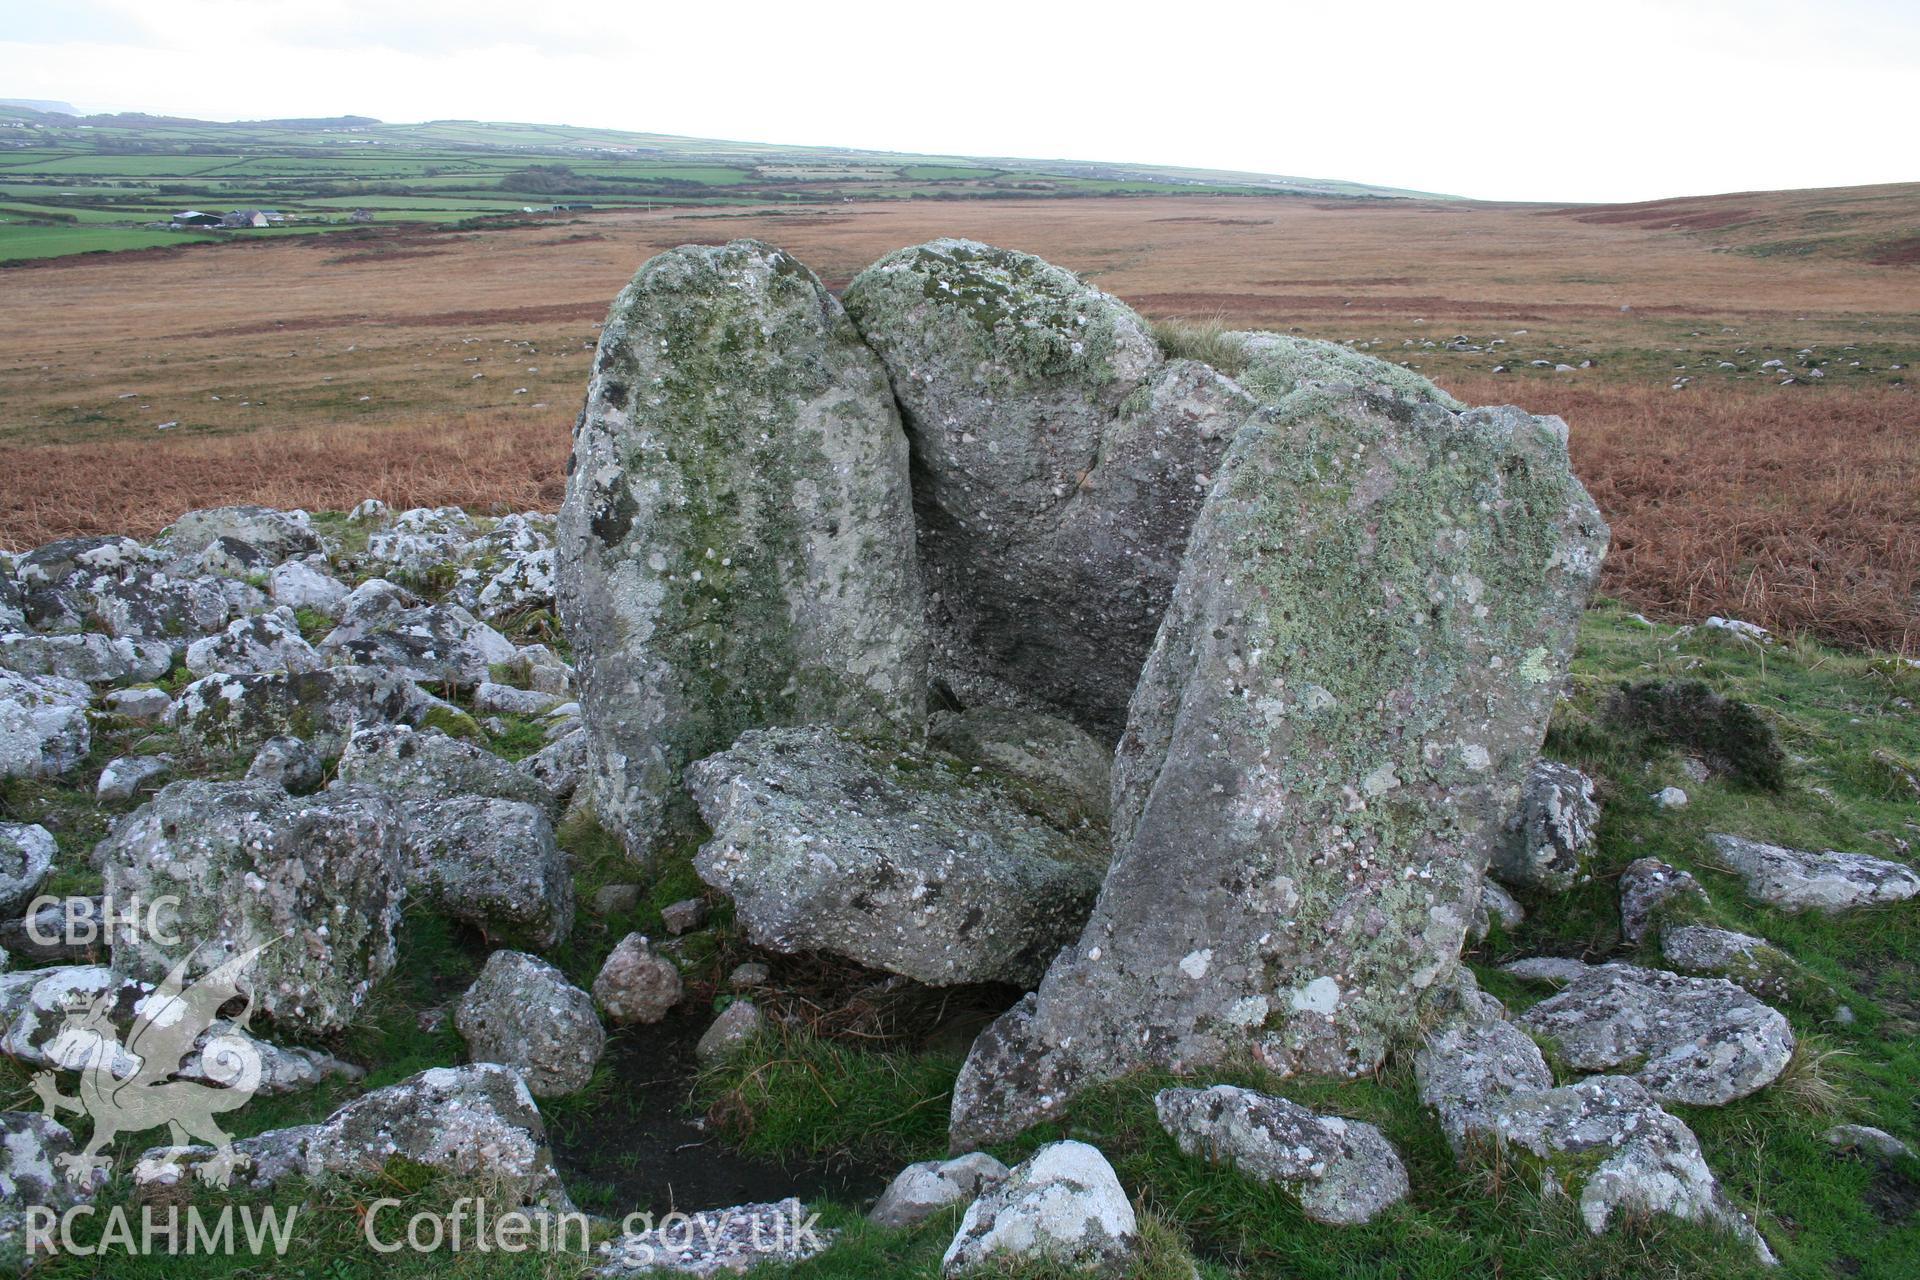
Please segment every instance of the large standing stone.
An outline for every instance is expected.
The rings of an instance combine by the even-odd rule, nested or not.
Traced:
[[[1058,1112],[1079,1085],[1152,1064],[1192,1067],[1246,1051],[1280,1069],[1344,1075],[1368,1072],[1414,1027],[1424,992],[1455,971],[1490,852],[1541,739],[1606,542],[1605,523],[1567,466],[1564,424],[1504,408],[1455,413],[1354,392],[1303,391],[1240,435],[1198,523],[1175,596],[1135,695],[1113,774],[1114,864],[1083,937],[1057,958],[1038,992],[981,1035],[955,1089],[952,1141],[973,1147]]]
[[[1104,871],[1106,844],[1082,833],[1068,834],[1024,811],[1004,788],[925,753],[853,741],[829,728],[769,729],[746,734],[732,749],[688,766],[687,783],[714,834],[696,856],[695,868],[706,883],[729,894],[754,944],[782,952],[825,951],[935,985],[992,981],[1029,984],[1084,922]]]
[[[917,736],[923,730],[926,650],[908,476],[907,446],[882,367],[820,281],[787,253],[741,240],[722,248],[686,246],[650,260],[615,301],[601,338],[585,410],[578,427],[559,532],[560,605],[573,646],[589,743],[591,794],[598,814],[640,858],[661,831],[684,764],[730,746],[746,729],[822,721]]]
[[[250,949],[263,947],[251,972],[257,1010],[281,1026],[322,1033],[342,1030],[395,959],[394,933],[404,892],[400,869],[400,820],[386,796],[369,788],[352,787],[300,799],[269,783],[181,781],[163,788],[153,800],[118,822],[94,853],[109,901],[141,904],[141,920],[114,924],[109,932],[116,970],[151,979],[164,974],[190,950],[196,950],[194,974]],[[143,928],[149,907],[159,928]]]
[[[1159,1122],[1186,1154],[1233,1166],[1247,1176],[1281,1184],[1296,1193],[1307,1218],[1336,1226],[1364,1223],[1406,1197],[1410,1188],[1406,1171],[1397,1151],[1374,1124],[1318,1115],[1290,1101],[1233,1086],[1217,1085],[1206,1089],[1176,1088],[1163,1090],[1154,1097]]]
[[[1255,405],[1231,380],[1197,361],[1166,361],[1145,322],[1125,304],[1034,256],[962,240],[944,239],[891,253],[857,276],[845,293],[849,313],[886,364],[912,440],[922,550],[932,589],[941,670],[962,681],[975,666],[1112,739],[1125,719],[1127,700],[1167,603],[1189,532],[1226,444]]]

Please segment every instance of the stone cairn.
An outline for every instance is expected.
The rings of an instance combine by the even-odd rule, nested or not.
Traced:
[[[697,808],[714,833],[696,863],[763,946],[834,951],[930,982],[1017,981],[1036,988],[974,1044],[952,1104],[955,1147],[1005,1138],[1060,1111],[1082,1087],[1149,1065],[1188,1071],[1246,1053],[1283,1072],[1364,1074],[1415,1033],[1430,997],[1450,991],[1488,867],[1541,743],[1609,534],[1568,464],[1564,424],[1509,408],[1466,409],[1410,372],[1329,344],[1271,334],[1227,334],[1232,371],[1166,355],[1145,321],[1121,302],[1036,257],[956,239],[890,253],[835,297],[792,256],[756,241],[679,248],[648,261],[612,306],[578,427],[558,533],[559,604],[575,650],[588,749],[583,787],[600,816],[643,861]]]

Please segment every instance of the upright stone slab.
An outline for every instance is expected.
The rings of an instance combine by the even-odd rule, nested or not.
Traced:
[[[1003,698],[1002,685],[1111,739],[1124,723],[1127,701],[1169,598],[1186,540],[1220,455],[1254,404],[1232,381],[1197,361],[1167,361],[1144,321],[1125,304],[1035,256],[962,240],[943,239],[890,254],[863,271],[845,291],[848,311],[885,362],[912,441],[920,540],[932,595],[937,672],[968,702]]]
[[[602,335],[575,443],[559,530],[560,604],[573,645],[588,743],[592,802],[638,858],[663,828],[685,763],[728,747],[747,729],[818,721],[917,737],[924,729],[926,647],[908,479],[908,449],[883,369],[819,279],[786,253],[754,241],[737,241],[723,247],[686,246],[650,259],[615,301]]]
[[[956,1087],[951,1128],[956,1148],[1002,1138],[1062,1109],[1078,1087],[1143,1066],[1190,1068],[1247,1051],[1279,1070],[1360,1075],[1414,1028],[1423,994],[1454,973],[1493,842],[1540,742],[1607,539],[1604,521],[1567,466],[1564,424],[1508,408],[1459,413],[1360,391],[1306,389],[1253,422],[1237,437],[1195,530],[1173,601],[1144,671],[1115,761],[1112,811],[1116,858],[1082,939],[1057,957],[1038,991],[980,1036]]]

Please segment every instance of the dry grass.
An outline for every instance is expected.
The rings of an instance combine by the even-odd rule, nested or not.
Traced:
[[[111,531],[145,538],[188,509],[239,502],[257,502],[281,508],[347,509],[369,495],[403,506],[459,504],[483,513],[556,508],[564,492],[564,464],[569,445],[568,428],[552,419],[477,414],[415,425],[370,425],[327,431],[300,430],[142,442],[138,448],[116,443],[0,447],[0,474],[34,478],[8,494],[0,543],[26,548],[60,537]]]
[[[1376,353],[1411,362],[1471,402],[1514,401],[1571,423],[1577,466],[1616,528],[1606,588],[1649,612],[1680,619],[1719,613],[1920,655],[1920,435],[1915,394],[1892,386],[1891,364],[1920,365],[1915,268],[1873,265],[1855,251],[1920,215],[1920,185],[1811,193],[1765,193],[1615,210],[1228,199],[925,202],[788,210],[612,212],[592,215],[588,238],[552,228],[443,234],[395,229],[384,254],[343,255],[310,237],[6,272],[0,307],[0,546],[21,547],[74,532],[150,533],[189,507],[243,499],[324,509],[376,495],[392,502],[551,507],[562,494],[568,425],[586,380],[596,317],[641,260],[671,245],[750,235],[785,245],[836,286],[886,250],[943,235],[963,235],[1036,252],[1079,271],[1156,319],[1188,316],[1197,342],[1225,327],[1271,327],[1372,344]],[[1853,344],[1877,375],[1856,378],[1842,359],[1824,386],[1777,387],[1751,373],[1719,381],[1718,361],[1740,349],[1744,361]],[[1832,252],[1755,257],[1725,247],[1790,239],[1844,224],[1847,240]],[[1597,365],[1576,375],[1525,376],[1534,358]],[[1443,343],[1455,331],[1507,346],[1450,354]],[[1680,366],[1699,377],[1687,392],[1665,390]]]
[[[1603,589],[1653,614],[1683,620],[1721,613],[1784,631],[1811,631],[1837,641],[1920,655],[1920,395],[1891,389],[1821,391],[1709,389],[1679,393],[1641,386],[1530,384],[1526,388],[1527,408],[1568,420],[1576,468],[1614,526]],[[1513,384],[1487,378],[1449,381],[1449,388],[1471,403],[1501,402],[1513,395]]]

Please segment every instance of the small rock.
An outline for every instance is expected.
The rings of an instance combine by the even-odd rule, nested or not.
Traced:
[[[1686,922],[1710,904],[1707,894],[1692,875],[1655,858],[1641,858],[1628,865],[1619,882],[1619,895],[1622,937],[1629,943],[1640,943],[1654,923]]]
[[[647,938],[639,933],[629,933],[609,954],[593,984],[593,995],[610,1020],[617,1025],[637,1023],[658,1023],[682,997],[683,985],[679,970],[672,962],[656,954]]]
[[[253,758],[245,775],[246,779],[274,783],[291,794],[302,795],[318,790],[325,780],[325,765],[318,753],[302,739],[288,735],[276,735],[262,743]]]
[[[696,1047],[696,1057],[701,1063],[711,1066],[722,1062],[749,1043],[765,1028],[765,1018],[750,1000],[738,999],[730,1003],[702,1036]]]
[[[705,923],[708,913],[708,905],[703,899],[691,898],[674,902],[661,909],[662,919],[669,934],[678,936],[699,928]]]
[[[969,1207],[942,1260],[942,1274],[951,1277],[981,1268],[1041,1263],[1108,1274],[1122,1271],[1132,1260],[1140,1244],[1134,1211],[1108,1160],[1094,1147],[1075,1140],[1046,1144],[1009,1173],[1006,1180],[979,1197]]]
[[[0,822],[0,916],[11,918],[18,916],[36,896],[47,878],[57,854],[57,844],[52,834],[40,825]]]
[[[917,1225],[949,1205],[972,1200],[1003,1183],[1009,1174],[1007,1167],[989,1154],[974,1152],[943,1161],[925,1161],[909,1165],[897,1174],[869,1213],[868,1220],[885,1228],[906,1229]]]
[[[559,695],[484,681],[474,690],[473,703],[475,711],[536,717],[546,714],[563,703],[564,699]]]
[[[1365,1122],[1320,1116],[1288,1100],[1219,1084],[1207,1089],[1173,1088],[1156,1094],[1155,1106],[1162,1128],[1175,1138],[1183,1152],[1237,1168],[1242,1174],[1281,1184],[1297,1194],[1307,1218],[1334,1225],[1363,1224],[1406,1197],[1410,1186],[1401,1158],[1377,1127]]]
[[[1592,779],[1575,767],[1547,760],[1535,760],[1523,785],[1520,808],[1508,822],[1502,840],[1496,844],[1489,871],[1511,886],[1557,892],[1571,888],[1580,879],[1594,844],[1599,816]]]
[[[109,713],[136,723],[150,724],[165,719],[172,705],[172,697],[160,688],[143,687],[109,691],[102,700],[103,708]]]
[[[1664,810],[1683,808],[1689,804],[1689,796],[1685,790],[1674,786],[1666,786],[1650,798],[1658,807]]]
[[[769,966],[759,962],[745,962],[735,967],[729,974],[728,985],[735,990],[749,989],[765,986],[770,979],[771,973]]]
[[[824,1251],[837,1237],[839,1232],[815,1226],[813,1217],[797,1199],[790,1198],[776,1203],[750,1204],[695,1213],[644,1232],[623,1235],[600,1246],[601,1264],[593,1274],[608,1280],[659,1272],[679,1273],[703,1280],[724,1273],[741,1273],[763,1267],[770,1269],[801,1262]]]
[[[606,1035],[594,1010],[592,997],[567,981],[557,968],[532,956],[505,950],[492,952],[476,982],[465,993],[454,1012],[454,1021],[475,1062],[498,1062],[518,1070],[535,1098],[565,1096],[586,1087],[605,1047]]]
[[[1862,1151],[1885,1161],[1914,1157],[1914,1149],[1903,1140],[1879,1128],[1856,1124],[1839,1124],[1827,1130],[1823,1137],[1828,1143],[1840,1149]]]
[[[595,892],[593,907],[595,914],[603,917],[628,913],[636,909],[643,893],[644,885],[630,883],[606,884]]]
[[[173,759],[168,754],[150,756],[123,756],[110,761],[103,769],[96,787],[96,798],[103,802],[117,803],[131,799],[142,789],[169,774],[173,766]]]
[[[1541,956],[1524,958],[1500,966],[1501,972],[1525,982],[1564,986],[1581,979],[1593,967],[1582,961],[1568,957]]]

